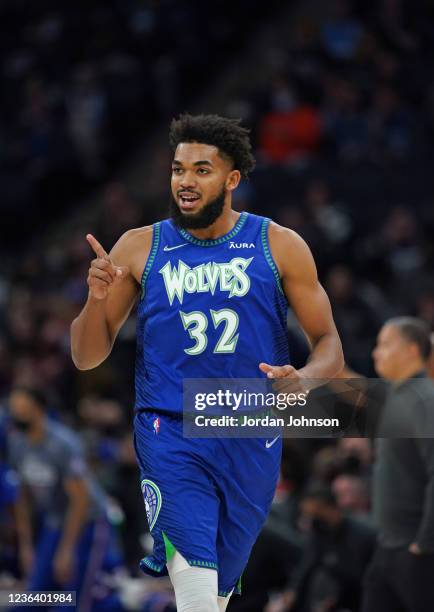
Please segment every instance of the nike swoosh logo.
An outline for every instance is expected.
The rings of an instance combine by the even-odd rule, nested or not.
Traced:
[[[169,247],[166,245],[163,250],[167,252],[170,251],[180,248],[187,245],[189,243],[185,243],[171,247]]]
[[[266,439],[265,446],[268,449],[272,447],[277,441],[280,437],[281,436],[278,436],[275,438],[270,442],[267,440]]]

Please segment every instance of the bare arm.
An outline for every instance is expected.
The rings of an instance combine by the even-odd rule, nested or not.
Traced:
[[[119,330],[129,315],[139,295],[141,274],[150,250],[152,238],[152,227],[128,231],[121,237],[108,255],[93,236],[88,235],[88,240],[98,257],[92,261],[88,276],[89,294],[84,308],[71,325],[71,352],[74,363],[78,369],[85,370],[94,368],[104,361],[110,353]]]
[[[26,576],[30,572],[33,562],[33,538],[31,524],[30,501],[27,489],[25,484],[21,484],[18,498],[14,505],[14,513],[15,517],[19,551],[20,563]]]
[[[83,526],[87,519],[89,503],[89,495],[87,483],[82,478],[69,478],[63,483],[68,497],[68,505],[64,523],[62,529],[62,535],[56,551],[53,567],[56,578],[60,584],[64,584],[70,580],[73,569],[72,562],[74,555],[74,549]]]
[[[86,519],[89,505],[89,496],[88,485],[83,479],[75,478],[70,478],[65,481],[64,485],[69,501],[62,532],[62,536],[59,544],[59,548],[72,549],[75,545],[84,523]]]
[[[18,539],[23,545],[31,545],[32,541],[31,522],[29,508],[29,501],[27,493],[25,489],[25,485],[21,485],[19,495],[15,507],[15,515]]]
[[[341,342],[333,319],[329,300],[323,288],[319,283],[315,264],[310,250],[301,237],[291,230],[284,228],[272,223],[269,230],[269,237],[270,247],[281,277],[282,286],[289,303],[293,309],[295,314],[311,345],[311,354],[308,364],[298,371],[298,375],[304,378],[317,379],[327,379],[335,377],[342,369],[344,365]],[[290,366],[281,366],[287,370],[280,369],[274,372],[276,376],[286,376],[295,370]],[[271,372],[267,368],[260,367],[265,372]]]

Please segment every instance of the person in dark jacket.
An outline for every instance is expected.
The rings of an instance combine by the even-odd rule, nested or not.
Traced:
[[[408,316],[388,320],[380,331],[373,355],[376,372],[390,384],[379,422],[373,485],[373,501],[374,515],[379,532],[378,548],[366,575],[363,612],[383,612],[388,609],[397,612],[426,612],[434,608],[434,383],[427,377],[426,368],[431,351],[429,328],[423,321]]]

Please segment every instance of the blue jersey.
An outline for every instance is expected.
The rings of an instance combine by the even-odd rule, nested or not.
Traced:
[[[271,254],[268,239],[269,219],[243,212],[232,230],[227,234],[215,240],[199,240],[186,231],[177,227],[171,219],[154,224],[152,248],[142,276],[142,293],[138,309],[136,376],[136,409],[153,408],[170,413],[182,413],[183,378],[259,378],[264,376],[257,366],[263,361],[275,365],[289,364],[286,319],[288,304],[281,285],[278,270]]]

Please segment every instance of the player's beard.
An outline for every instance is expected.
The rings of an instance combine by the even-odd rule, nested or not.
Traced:
[[[186,214],[182,212],[172,195],[170,205],[170,215],[176,225],[182,229],[204,229],[212,225],[222,214],[225,202],[226,191],[224,186],[220,193],[212,200],[207,203],[201,210],[196,213],[190,214]]]

